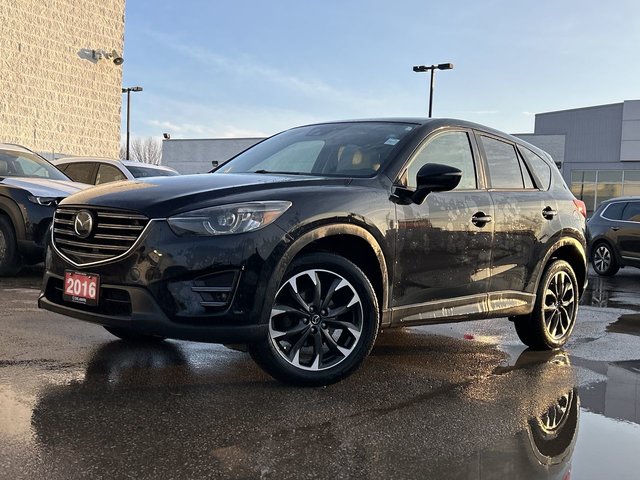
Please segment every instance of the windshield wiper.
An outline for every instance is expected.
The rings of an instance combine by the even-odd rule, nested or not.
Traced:
[[[308,176],[312,176],[314,175],[310,173],[298,172],[292,172],[276,171],[272,171],[261,169],[252,172],[250,173],[267,174],[271,174],[292,175],[299,175]]]

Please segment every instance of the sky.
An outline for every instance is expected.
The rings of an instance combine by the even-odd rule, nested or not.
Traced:
[[[131,132],[134,137],[160,136],[166,131],[173,138],[211,138],[267,136],[297,125],[343,119],[427,115],[429,73],[413,73],[412,65],[452,62],[455,69],[436,72],[433,116],[459,118],[480,123],[511,133],[533,132],[535,113],[640,99],[640,3],[636,0],[603,1],[583,0],[485,0],[481,1],[377,0],[190,0],[172,1],[128,0],[126,5],[123,86],[141,85],[144,91],[131,94]],[[123,102],[123,134],[126,110]]]

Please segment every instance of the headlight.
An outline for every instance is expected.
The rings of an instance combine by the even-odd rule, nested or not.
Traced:
[[[44,206],[54,206],[56,203],[56,197],[42,197],[38,196],[28,195],[28,200],[34,203]]]
[[[273,222],[279,217],[291,206],[291,202],[285,201],[263,201],[261,202],[250,202],[212,207],[196,210],[168,218],[168,224],[177,235],[203,235],[207,236],[243,233],[256,230],[266,226]]]

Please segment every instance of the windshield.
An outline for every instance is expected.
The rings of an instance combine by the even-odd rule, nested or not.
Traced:
[[[0,150],[0,177],[15,177],[38,178],[69,181],[65,175],[49,162],[34,154],[4,150]]]
[[[317,125],[297,128],[281,133],[262,142],[235,157],[220,168],[216,173],[281,173],[288,174],[334,176],[371,177],[390,159],[405,137],[417,128],[417,124],[382,122],[354,122]]]
[[[149,177],[168,176],[173,176],[180,175],[174,171],[157,168],[141,166],[127,166],[127,168],[135,178]]]

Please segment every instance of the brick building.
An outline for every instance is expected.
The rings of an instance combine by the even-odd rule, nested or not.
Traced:
[[[98,2],[85,0],[0,0],[0,142],[18,143],[51,157],[61,154],[108,156],[118,158],[120,135],[122,67],[112,60],[122,55],[124,40],[124,14],[125,0],[102,0]]]

